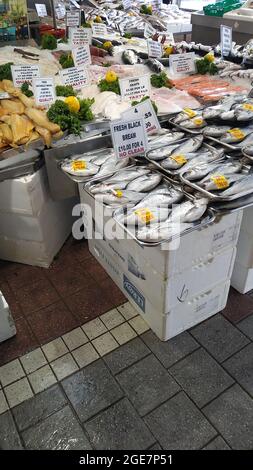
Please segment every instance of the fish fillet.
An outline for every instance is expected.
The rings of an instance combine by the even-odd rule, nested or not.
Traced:
[[[39,135],[41,135],[44,141],[45,145],[49,148],[51,146],[52,136],[49,130],[45,129],[44,127],[36,126],[35,130],[36,130]]]
[[[13,140],[13,134],[11,129],[8,124],[4,123],[2,124],[0,124],[0,129],[2,136],[2,141],[7,143],[11,143]]]
[[[48,130],[53,134],[60,132],[60,126],[49,121],[45,112],[34,108],[26,108],[25,113],[37,126],[42,127]]]
[[[23,114],[25,110],[25,106],[18,100],[14,99],[16,100],[1,100],[1,104],[2,108],[8,112],[10,114]]]

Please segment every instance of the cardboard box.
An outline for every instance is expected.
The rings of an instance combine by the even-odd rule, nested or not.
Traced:
[[[149,296],[147,296],[129,279],[129,275],[123,271],[121,265],[97,244],[96,240],[89,240],[89,247],[90,251],[107,272],[129,300],[146,321],[161,340],[165,341],[177,335],[217,313],[225,307],[229,290],[230,283],[229,279],[212,287],[206,286],[206,288],[197,295],[183,299],[177,305],[165,313],[155,307],[152,302],[152,294],[154,290],[150,289]]]
[[[6,180],[0,183],[0,212],[7,213],[13,213],[22,215],[35,217],[41,210],[43,206],[49,197],[49,190],[45,165],[40,170],[30,175],[14,179]]]
[[[238,262],[236,262],[234,266],[234,267],[231,279],[231,286],[241,293],[244,294],[248,292],[253,289],[253,267],[251,268],[246,267],[242,265]]]
[[[0,343],[12,337],[16,334],[16,329],[13,318],[10,311],[9,307],[2,293],[0,291]]]

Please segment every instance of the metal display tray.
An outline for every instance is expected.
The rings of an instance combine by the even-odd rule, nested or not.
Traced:
[[[247,154],[247,147],[245,147],[241,149],[241,151],[244,157],[245,157],[251,162],[253,162],[253,155],[249,156],[251,155]]]
[[[173,237],[159,241],[155,242],[145,242],[138,239],[135,234],[135,228],[131,229],[128,228],[117,218],[123,215],[127,212],[127,206],[123,206],[114,210],[113,214],[113,218],[119,226],[130,238],[134,239],[137,244],[143,247],[154,247],[161,246],[165,244],[169,243],[178,238],[186,235],[196,230],[202,229],[213,222],[214,222],[216,216],[213,210],[209,206],[204,215],[191,227],[187,229],[181,233],[177,234]],[[185,191],[181,190],[184,195],[185,199],[192,201],[196,199],[195,197],[186,193]],[[173,186],[175,186],[178,190],[178,186],[173,184],[170,180],[164,176],[162,182],[166,182]]]

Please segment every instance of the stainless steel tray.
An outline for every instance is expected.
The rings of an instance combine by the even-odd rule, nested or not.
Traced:
[[[136,243],[143,247],[154,247],[161,246],[165,244],[169,243],[178,238],[186,235],[196,230],[202,229],[213,222],[214,222],[216,216],[215,215],[213,210],[208,207],[205,213],[194,225],[194,226],[170,238],[155,242],[145,242],[138,239],[135,234],[135,226],[132,230],[126,227],[123,222],[122,222],[117,218],[126,213],[127,207],[126,206],[115,209],[113,213],[113,218],[119,226],[128,236],[136,241]],[[190,195],[183,191],[181,192],[185,195],[185,199],[192,200],[196,199],[194,196]],[[163,180],[168,182],[172,184],[165,176]]]
[[[253,156],[251,156],[248,154],[247,153],[247,147],[243,147],[241,150],[242,153],[244,157],[246,157],[249,161],[253,162]]]
[[[190,134],[194,135],[202,133],[203,129],[203,128],[198,129],[196,130],[192,129],[188,129],[173,121],[173,118],[172,118],[168,120],[168,121],[171,125],[179,129],[184,132],[186,132]]]
[[[180,174],[180,180],[186,185],[201,193],[211,201],[215,202],[227,202],[236,200],[240,198],[248,195],[252,193],[252,189],[247,190],[237,194],[225,197],[224,196],[213,193],[204,189],[195,182],[195,183],[186,179],[184,176],[184,174]],[[243,167],[242,172],[244,168],[246,171],[246,167]]]

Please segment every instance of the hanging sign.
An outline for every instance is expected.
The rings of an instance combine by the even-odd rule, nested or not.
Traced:
[[[125,121],[120,120],[114,121],[110,124],[112,139],[115,152],[118,158],[125,158],[137,155],[142,154],[146,151],[148,147],[148,143],[144,120],[143,118],[138,118]]]

